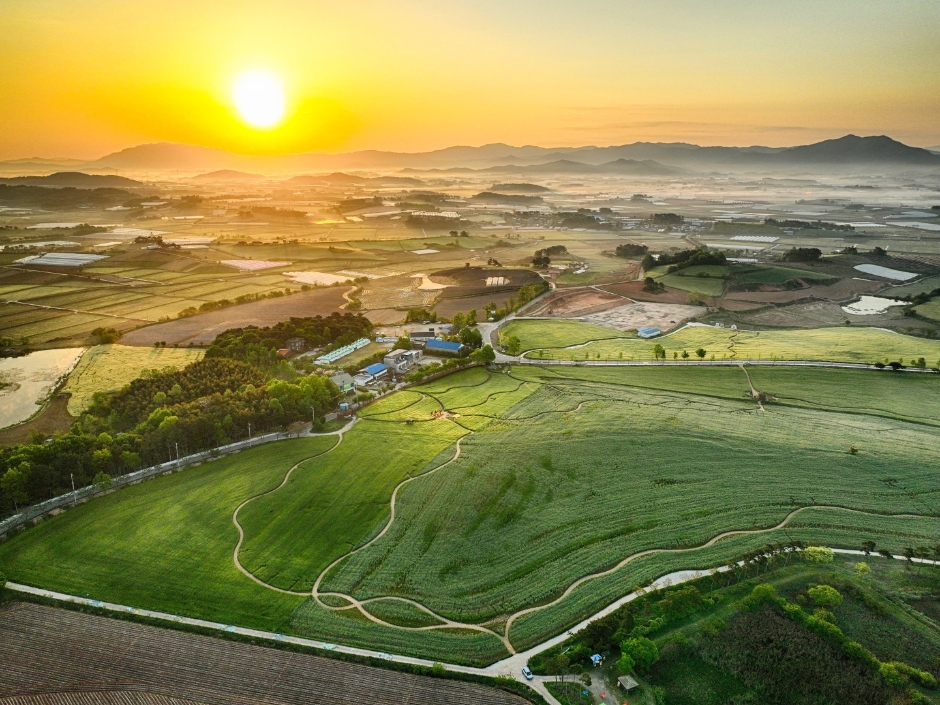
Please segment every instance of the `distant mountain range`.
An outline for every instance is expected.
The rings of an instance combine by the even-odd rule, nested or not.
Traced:
[[[70,170],[79,167],[86,171],[128,173],[155,178],[201,174],[200,179],[210,177],[202,172],[249,171],[275,176],[312,172],[333,172],[339,170],[390,171],[470,170],[512,174],[614,174],[638,176],[668,176],[690,171],[841,171],[872,167],[896,170],[940,167],[940,154],[904,144],[886,136],[861,137],[849,135],[840,138],[791,148],[751,147],[705,147],[684,143],[657,143],[643,142],[605,147],[546,148],[529,145],[519,147],[498,143],[479,147],[457,146],[428,152],[408,153],[370,150],[338,154],[314,153],[272,156],[248,156],[197,146],[163,143],[135,146],[86,163],[64,160]],[[21,167],[21,173],[35,173],[40,166],[54,171],[61,164],[55,160],[18,160],[0,163],[0,169],[8,173]],[[368,178],[346,175],[350,179]]]
[[[0,178],[0,184],[40,186],[63,188],[63,187],[86,188],[128,188],[144,186],[142,182],[121,176],[113,175],[105,175],[87,174],[80,172],[57,172],[46,176],[24,176],[8,178]]]

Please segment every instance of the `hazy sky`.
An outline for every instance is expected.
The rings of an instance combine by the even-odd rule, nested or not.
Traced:
[[[686,140],[703,144],[798,144],[846,134],[888,134],[914,145],[940,145],[940,3],[936,0],[570,0],[326,0],[0,0],[0,157],[65,156],[89,158],[142,142],[177,141],[249,152],[364,149],[419,150],[498,141],[552,146]],[[263,68],[281,77],[287,92],[288,118],[280,128],[264,131],[245,126],[232,106],[231,85],[241,72]]]

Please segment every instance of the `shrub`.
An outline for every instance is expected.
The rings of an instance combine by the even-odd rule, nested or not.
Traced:
[[[831,548],[826,547],[810,546],[803,551],[803,557],[807,562],[818,563],[823,563],[832,562],[834,559],[834,553]]]

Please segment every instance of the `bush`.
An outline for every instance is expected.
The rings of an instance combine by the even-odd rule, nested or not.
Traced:
[[[828,585],[816,585],[808,590],[809,597],[813,600],[816,605],[822,608],[834,609],[841,605],[843,601],[842,595],[834,588]]]
[[[803,551],[803,557],[807,562],[818,563],[826,563],[834,561],[834,553],[831,548],[826,547],[810,546]]]

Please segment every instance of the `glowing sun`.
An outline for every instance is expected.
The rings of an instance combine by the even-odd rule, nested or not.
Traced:
[[[254,70],[241,74],[234,82],[232,92],[235,105],[243,120],[253,127],[265,129],[274,127],[282,121],[286,110],[284,89],[278,77],[268,71]]]

